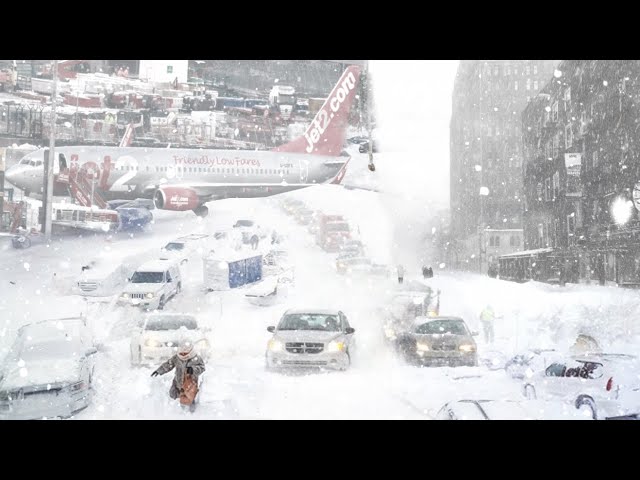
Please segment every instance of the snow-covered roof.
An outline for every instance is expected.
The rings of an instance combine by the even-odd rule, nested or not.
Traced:
[[[329,309],[323,309],[307,308],[303,309],[297,308],[299,309],[291,309],[286,311],[285,314],[310,314],[331,315],[338,315],[340,311]]]
[[[536,249],[531,250],[515,252],[499,256],[499,258],[508,258],[512,257],[529,256],[546,253],[551,253],[554,249],[550,247],[546,248]]]

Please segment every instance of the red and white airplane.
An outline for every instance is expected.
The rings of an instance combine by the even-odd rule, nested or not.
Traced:
[[[102,200],[152,198],[158,209],[182,211],[191,210],[198,216],[208,215],[207,202],[224,198],[265,197],[323,183],[341,183],[350,157],[342,154],[351,106],[356,95],[360,74],[359,66],[350,66],[345,71],[303,136],[269,151],[242,151],[238,150],[120,147],[68,146],[55,148],[54,175],[54,195],[67,195],[71,185],[86,185],[89,177]],[[42,193],[43,189],[44,148],[25,156],[19,163],[5,171],[5,178],[15,186],[28,192]]]

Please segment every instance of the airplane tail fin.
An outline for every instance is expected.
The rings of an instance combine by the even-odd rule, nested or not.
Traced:
[[[132,123],[129,123],[125,131],[121,141],[119,145],[119,147],[127,147],[131,145],[133,138],[133,132],[134,128]]]
[[[304,153],[331,156],[340,156],[345,140],[349,114],[357,91],[361,70],[359,66],[352,65],[347,68],[303,135],[288,143],[277,147],[273,151],[277,152]]]

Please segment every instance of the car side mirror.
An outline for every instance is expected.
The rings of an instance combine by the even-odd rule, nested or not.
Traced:
[[[129,282],[131,281],[131,277],[127,277],[126,281]]]
[[[473,336],[478,336],[479,334],[480,333],[476,331],[472,331],[471,334]]]
[[[172,279],[170,277],[168,280],[167,278],[167,283],[172,283]]]
[[[86,350],[85,354],[88,356],[96,354],[98,352],[97,348],[93,347],[91,347]]]
[[[355,329],[351,327],[349,327],[345,329],[345,333],[348,334],[353,334],[355,331]]]
[[[267,329],[268,332],[273,333],[275,332],[275,326],[268,326]]]

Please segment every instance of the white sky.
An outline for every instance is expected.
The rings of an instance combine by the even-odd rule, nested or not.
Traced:
[[[399,155],[397,161],[407,168],[397,169],[393,176],[393,187],[424,196],[445,206],[449,205],[449,127],[451,115],[453,84],[459,60],[376,60],[370,62],[379,129],[377,133],[383,150],[407,152]]]

